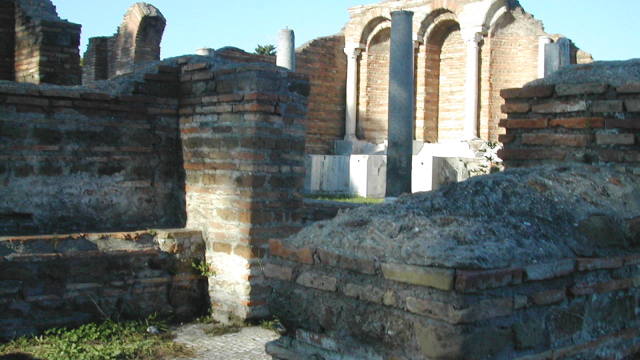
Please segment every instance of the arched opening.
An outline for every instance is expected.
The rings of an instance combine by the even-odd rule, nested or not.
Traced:
[[[141,22],[135,41],[135,48],[134,63],[138,64],[146,62],[159,60],[160,54],[160,45],[165,25],[165,19],[160,17],[157,16],[153,17],[144,17]]]
[[[4,80],[15,81],[15,20],[15,6],[14,1],[0,1],[0,80]]]
[[[460,32],[460,25],[454,19],[446,19],[435,24],[429,33],[424,47],[425,55],[425,69],[424,138],[428,142],[451,142],[460,140],[464,134],[464,119],[465,113],[464,102],[466,48]]]
[[[365,53],[367,70],[366,75],[366,111],[365,118],[361,125],[364,133],[364,139],[373,143],[380,143],[387,139],[388,119],[388,104],[389,70],[390,38],[391,34],[390,28],[386,27],[377,32],[371,39],[368,45]]]

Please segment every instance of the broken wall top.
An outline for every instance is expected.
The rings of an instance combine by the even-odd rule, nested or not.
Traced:
[[[568,84],[597,83],[607,84],[615,87],[627,84],[640,82],[640,59],[633,59],[624,61],[598,61],[593,63],[567,66],[542,79],[536,80],[525,86],[547,85]]]
[[[61,21],[57,13],[56,8],[50,0],[16,0],[16,4],[22,11],[26,15],[33,18],[38,19],[54,21]]]
[[[396,202],[356,209],[341,214],[331,221],[316,223],[286,241],[291,246],[324,249],[347,257],[413,265],[468,269],[485,269],[524,265],[570,258],[609,255],[640,246],[640,171],[637,167],[621,168],[581,166],[575,165],[513,170],[499,174],[475,178],[462,183],[449,185],[437,191],[400,197]]]

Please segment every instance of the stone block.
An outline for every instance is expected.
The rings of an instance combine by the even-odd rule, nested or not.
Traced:
[[[598,133],[596,136],[596,143],[599,145],[634,145],[636,140],[635,139],[635,134],[631,133],[616,134],[602,133]]]
[[[563,118],[551,119],[549,123],[549,127],[563,127],[569,129],[599,128],[604,127],[604,118],[598,118],[576,117],[570,118]]]
[[[293,268],[269,263],[265,264],[263,269],[265,276],[271,278],[286,281],[292,280],[293,276]]]
[[[628,99],[624,101],[626,109],[629,112],[640,112],[640,99]]]
[[[399,264],[386,263],[382,264],[382,273],[386,279],[414,285],[433,287],[437,289],[449,291],[452,290],[454,285],[455,271],[451,269],[445,269],[429,267],[422,267]]]
[[[546,128],[549,123],[549,119],[545,118],[536,118],[532,119],[516,119],[500,120],[500,126],[509,129],[539,129]]]
[[[533,112],[545,114],[567,113],[572,112],[578,112],[587,111],[587,104],[585,100],[579,100],[576,99],[572,100],[557,100],[539,104],[533,105],[532,110]]]
[[[304,272],[297,277],[296,283],[303,286],[320,290],[325,291],[335,292],[337,289],[337,279],[333,277],[326,276],[318,273],[312,272]]]
[[[442,325],[424,325],[418,323],[414,324],[416,340],[421,351],[424,356],[429,359],[443,360],[448,359],[464,359],[475,360],[491,358],[501,352],[502,350],[511,345],[511,330],[491,327],[476,329],[468,333],[464,333],[460,330],[450,326]]]
[[[383,290],[374,286],[370,285],[363,286],[351,283],[348,283],[344,288],[343,292],[347,296],[358,299],[378,304],[381,304],[383,300],[385,294]]]
[[[341,268],[365,274],[375,274],[376,267],[374,261],[369,260],[352,258],[321,249],[317,249],[317,255],[320,264]]]
[[[517,349],[530,349],[535,348],[548,342],[548,334],[545,328],[544,319],[542,318],[532,316],[528,316],[524,321],[517,322],[513,327],[515,339],[515,344]]]
[[[607,91],[608,87],[608,84],[590,83],[585,83],[581,84],[560,84],[556,85],[556,92],[558,96],[582,95],[595,94],[601,94]]]
[[[522,282],[522,269],[499,269],[497,270],[473,271],[466,271],[458,270],[456,273],[456,280],[455,287],[457,291],[464,292],[470,292],[507,286],[514,284],[518,284]]]
[[[521,88],[504,89],[500,91],[500,95],[505,99],[515,99],[538,98],[546,98],[552,96],[556,87],[552,85],[544,85],[542,86],[533,86]]]
[[[529,145],[559,146],[580,147],[586,147],[592,139],[592,135],[576,134],[557,134],[538,133],[534,134],[523,134],[521,138],[522,144]]]
[[[560,289],[548,290],[536,293],[531,296],[532,303],[535,305],[548,305],[563,302],[566,298],[566,289]]]
[[[526,266],[524,270],[527,281],[537,281],[551,279],[566,276],[572,273],[575,269],[575,260],[570,259],[550,263],[538,264]]]
[[[623,100],[599,100],[597,101],[593,101],[591,105],[591,111],[595,113],[602,113],[623,112]]]
[[[530,111],[531,107],[531,105],[527,102],[507,102],[506,104],[502,105],[501,110],[502,112],[506,114],[515,113],[526,113]]]

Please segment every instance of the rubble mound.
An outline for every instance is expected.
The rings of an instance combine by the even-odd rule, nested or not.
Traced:
[[[631,248],[640,247],[640,169],[636,167],[597,167],[585,165],[573,165],[515,169],[497,174],[473,178],[461,183],[448,185],[436,191],[402,196],[394,202],[348,210],[331,220],[315,223],[286,241],[294,247],[310,246],[356,258],[374,259],[383,262],[465,269],[487,269],[538,263],[567,258],[615,255]]]

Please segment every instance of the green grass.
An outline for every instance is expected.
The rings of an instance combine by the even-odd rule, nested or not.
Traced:
[[[38,359],[55,360],[118,360],[135,359],[140,360],[163,359],[172,359],[178,357],[184,357],[188,358],[193,354],[189,349],[181,345],[175,344],[169,334],[151,335],[146,330],[148,326],[153,325],[160,329],[165,329],[167,324],[151,319],[144,321],[138,321],[118,322],[108,321],[98,324],[87,324],[75,329],[67,329],[63,328],[47,330],[42,336],[20,338],[5,344],[0,344],[0,356],[19,353],[27,354]]]
[[[304,197],[315,200],[319,200],[332,201],[352,203],[361,204],[376,204],[383,203],[385,199],[373,198],[368,198],[357,196],[344,195],[328,194],[321,194],[317,195],[308,195]]]

